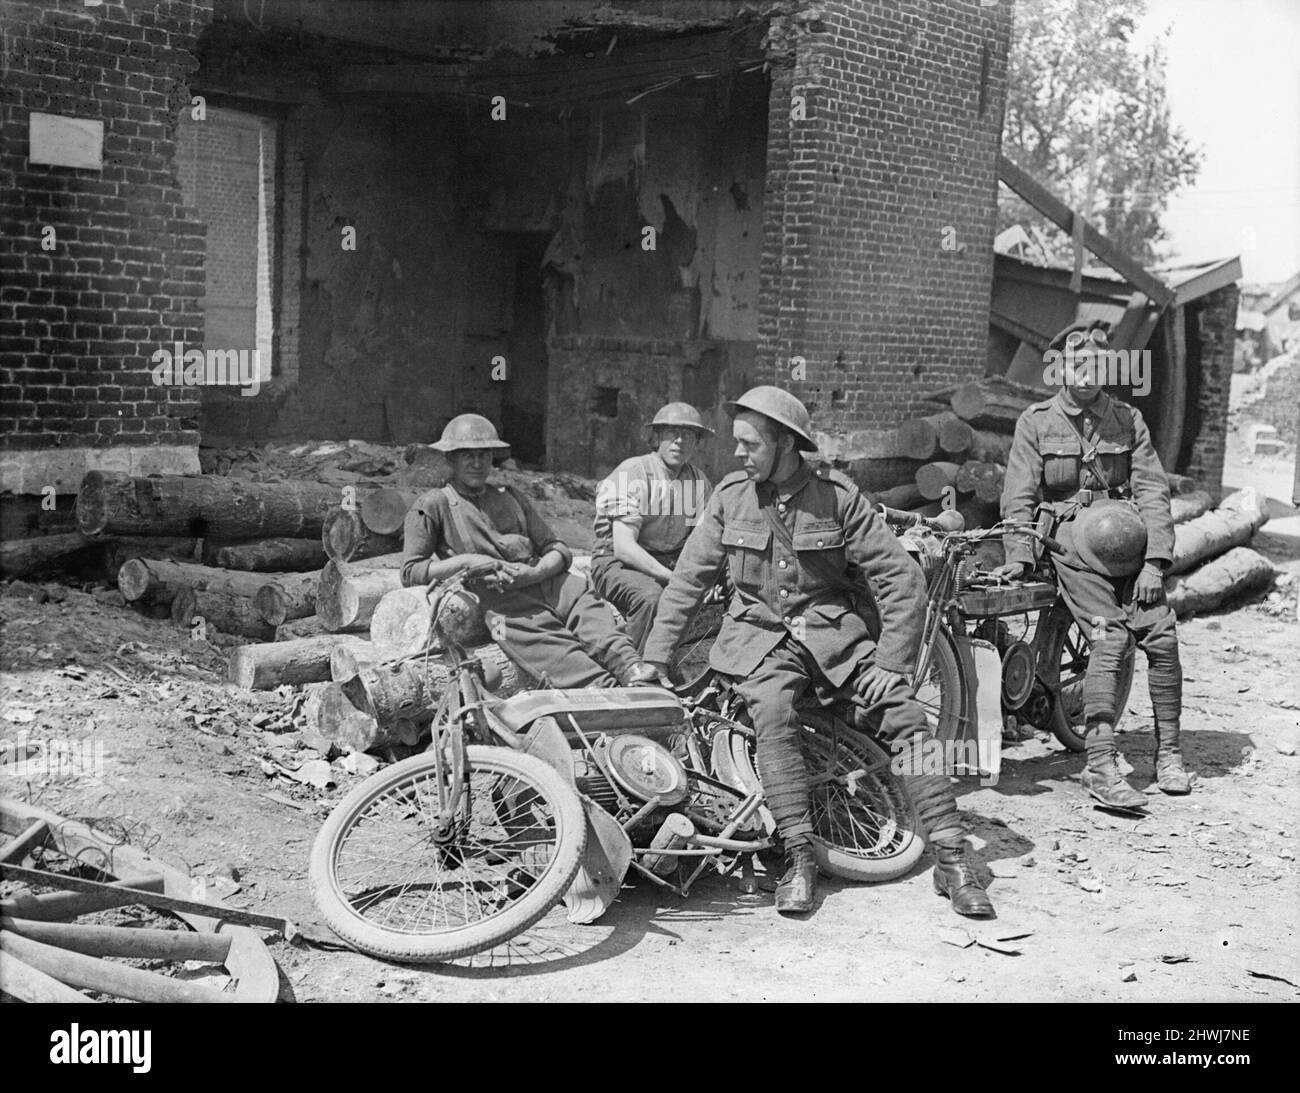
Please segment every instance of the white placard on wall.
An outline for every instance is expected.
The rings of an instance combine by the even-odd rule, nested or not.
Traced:
[[[104,125],[102,120],[75,118],[35,112],[29,115],[29,163],[102,170]]]

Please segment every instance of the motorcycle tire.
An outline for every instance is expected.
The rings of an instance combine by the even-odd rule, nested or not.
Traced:
[[[1049,697],[1050,709],[1046,718],[1046,726],[1067,749],[1074,752],[1084,752],[1083,684],[1090,651],[1090,643],[1066,606],[1059,603],[1040,612],[1032,645],[1036,654],[1037,674]],[[1130,647],[1117,684],[1115,726],[1122,720],[1132,685],[1135,668],[1135,649]]]
[[[812,807],[815,830],[811,840],[819,868],[827,874],[855,882],[877,883],[895,879],[911,871],[925,850],[916,811],[903,786],[889,771],[890,756],[869,737],[842,724],[832,725],[806,718],[806,731],[800,742],[813,779]],[[745,793],[760,785],[751,736],[732,730],[716,735],[713,754],[715,775]],[[818,772],[842,777],[863,769],[853,794],[835,781],[818,781]]]
[[[309,875],[312,896],[329,928],[358,950],[383,959],[412,963],[442,962],[488,950],[527,930],[562,899],[579,868],[587,838],[585,815],[579,797],[557,772],[539,759],[504,747],[467,746],[466,778],[471,787],[470,810],[455,838],[439,846],[432,838],[430,805],[420,795],[432,793],[436,813],[435,756],[429,753],[413,756],[380,771],[352,790],[334,809],[317,835],[311,854]],[[442,877],[462,873],[442,912],[444,926],[439,929],[433,892],[443,892]],[[407,899],[420,915],[417,921],[400,928],[394,924],[394,904]],[[385,848],[375,844],[389,831],[396,833],[389,857],[393,877],[384,879]],[[503,906],[484,915],[481,894],[484,886]],[[348,892],[353,860],[364,891]],[[366,915],[377,907],[384,913],[382,923]],[[541,835],[512,846],[514,839],[536,833]],[[474,893],[473,909],[464,897],[467,890]],[[467,921],[456,922],[458,911]]]

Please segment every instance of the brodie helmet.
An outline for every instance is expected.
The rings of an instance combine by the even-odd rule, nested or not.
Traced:
[[[765,416],[783,426],[795,435],[797,449],[803,451],[816,451],[817,445],[812,436],[812,425],[811,416],[802,402],[793,395],[775,386],[765,385],[751,388],[734,401],[726,403],[726,409],[734,415],[742,411],[751,411]]]

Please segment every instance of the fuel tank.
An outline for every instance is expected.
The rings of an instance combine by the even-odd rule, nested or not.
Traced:
[[[554,717],[566,735],[574,735],[567,716],[572,715],[584,733],[605,733],[611,735],[622,733],[636,733],[659,738],[681,729],[685,720],[683,707],[671,690],[655,687],[627,687],[621,688],[545,689],[524,692],[506,700],[493,710],[514,732],[521,732],[536,719],[545,716]]]

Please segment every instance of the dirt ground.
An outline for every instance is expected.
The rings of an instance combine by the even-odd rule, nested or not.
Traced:
[[[931,891],[928,856],[903,880],[869,888],[824,881],[819,906],[806,922],[783,920],[773,912],[770,895],[743,897],[732,880],[709,879],[684,900],[645,886],[630,887],[600,923],[575,928],[557,911],[505,949],[437,968],[398,967],[355,954],[275,941],[271,946],[296,1001],[567,1000],[929,1000],[1288,1001],[1300,996],[1296,838],[1300,815],[1300,638],[1293,581],[1284,602],[1256,601],[1180,624],[1186,679],[1185,754],[1199,784],[1187,799],[1152,793],[1149,817],[1123,820],[1091,808],[1077,784],[1082,759],[1041,735],[1006,749],[1002,781],[990,788],[962,780],[959,799],[987,868],[1000,918],[988,923],[962,921]],[[302,749],[291,694],[235,692],[221,682],[225,651],[77,591],[13,584],[2,587],[3,665],[0,739],[51,749],[63,742],[103,742],[101,777],[75,772],[0,774],[0,792],[73,816],[116,817],[134,842],[155,843],[153,853],[208,879],[229,903],[304,921],[316,919],[305,884],[310,846],[322,819],[360,776],[332,767],[337,784],[322,791],[287,774],[316,754]],[[1227,482],[1267,490],[1275,517],[1254,543],[1291,575],[1300,576],[1300,516],[1288,505],[1291,467],[1235,461]],[[1140,788],[1151,782],[1151,711],[1141,667],[1120,741]]]

